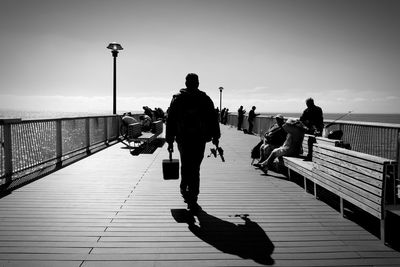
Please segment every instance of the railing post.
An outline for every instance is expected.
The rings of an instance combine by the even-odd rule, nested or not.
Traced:
[[[108,145],[109,142],[108,137],[108,117],[104,117],[104,142]]]
[[[0,124],[3,125],[4,137],[4,162],[5,185],[11,184],[12,180],[13,169],[12,154],[12,137],[11,124],[16,122],[20,122],[22,120],[20,119],[2,119],[1,121],[0,119]]]
[[[56,163],[57,167],[60,167],[62,162],[62,124],[62,120],[60,119],[58,120],[56,120]]]
[[[396,163],[397,161],[396,168],[398,168],[394,170],[396,174],[395,177],[396,181],[395,182],[395,186],[398,187],[394,189],[398,190],[394,193],[397,193],[395,199],[396,201],[399,197],[400,199],[400,173],[399,169],[400,151],[400,129],[398,129],[397,132],[397,140],[396,157]],[[397,200],[396,203],[397,205]]]
[[[85,118],[85,125],[86,141],[86,151],[89,155],[90,153],[90,118]]]
[[[120,137],[120,133],[119,129],[120,129],[122,124],[122,120],[118,119],[118,118],[117,114],[114,119],[116,120],[115,126],[116,124],[116,129],[114,129],[116,135],[116,139],[118,139],[119,141]]]

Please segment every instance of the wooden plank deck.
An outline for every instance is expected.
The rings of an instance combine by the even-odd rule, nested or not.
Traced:
[[[356,224],[341,217],[339,213],[307,193],[295,183],[287,181],[282,175],[271,172],[267,176],[250,165],[250,148],[257,143],[258,137],[244,134],[233,128],[222,126],[221,146],[225,149],[225,164],[218,158],[205,156],[202,166],[201,192],[199,202],[205,211],[195,218],[194,226],[189,227],[185,221],[189,220],[178,190],[178,181],[166,181],[162,179],[161,160],[167,157],[166,147],[157,149],[154,153],[132,156],[122,143],[115,145],[56,172],[18,190],[0,200],[0,266],[80,266],[84,267],[119,266],[257,266],[271,264],[275,266],[400,266],[400,253],[385,246],[374,236]],[[249,214],[247,223],[236,215]]]

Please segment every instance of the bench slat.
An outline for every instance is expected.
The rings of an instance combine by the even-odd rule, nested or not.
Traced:
[[[321,144],[316,143],[315,145],[314,143],[314,148],[319,147],[342,154],[345,156],[353,157],[356,159],[360,159],[364,161],[368,161],[372,163],[372,162],[380,164],[394,164],[398,163],[394,160],[392,160],[372,155],[360,152],[355,151],[332,146]]]
[[[333,146],[338,146],[343,143],[341,140],[335,139],[330,139],[323,137],[314,137],[316,138],[316,142],[319,144],[321,144]]]
[[[382,182],[383,174],[381,173],[375,172],[370,175],[366,175],[372,173],[368,172],[360,172],[359,167],[357,170],[357,167],[347,163],[344,163],[338,159],[334,159],[325,155],[319,153],[315,153],[314,156],[313,161],[319,165],[326,166],[332,169],[336,169],[337,171],[342,173],[346,173],[350,176],[356,179],[361,180],[373,186],[378,187],[382,187]]]
[[[317,170],[315,170],[313,174],[314,174],[314,179],[317,183],[319,185],[325,188],[331,192],[335,194],[349,202],[361,208],[369,213],[374,216],[380,219],[382,218],[381,210],[381,206],[369,201],[366,201],[368,202],[375,207],[375,209],[370,207],[371,206],[366,205],[366,203],[365,199],[361,200],[361,201],[346,194],[345,192],[349,192],[345,188],[341,188],[338,184],[333,183],[329,180],[329,176],[324,173]]]
[[[312,179],[312,175],[313,163],[310,161],[303,161],[305,160],[301,158],[287,157],[283,157],[284,162],[285,166],[303,176],[309,179]]]
[[[369,187],[370,190],[375,190],[372,192],[366,189],[366,184],[359,182],[354,182],[355,179],[353,179],[349,176],[338,173],[333,170],[317,164],[316,165],[314,172],[322,173],[328,176],[331,180],[352,192],[354,192],[360,195],[365,198],[369,199],[379,204],[381,203],[382,189],[374,187]]]
[[[315,149],[315,153],[319,153],[325,155],[330,158],[332,162],[337,161],[335,162],[340,162],[344,165],[349,166],[350,170],[354,168],[359,172],[376,178],[376,179],[380,179],[381,174],[384,168],[384,161],[380,162],[381,163],[369,161],[368,159],[362,158],[363,152],[355,156],[347,153],[346,149],[341,148],[341,151],[336,151],[331,149],[331,147],[327,148],[322,146],[316,145],[314,149]]]

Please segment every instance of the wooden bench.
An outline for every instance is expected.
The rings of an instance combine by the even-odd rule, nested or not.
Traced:
[[[314,182],[313,173],[313,164],[311,160],[307,160],[306,156],[309,154],[309,150],[315,142],[319,144],[323,144],[331,146],[341,146],[342,142],[341,140],[337,140],[320,137],[316,137],[312,135],[305,134],[302,144],[302,148],[303,152],[302,156],[296,157],[288,157],[286,156],[282,157],[283,161],[283,165],[287,168],[287,175],[289,180],[293,180],[292,177],[292,171],[302,176],[304,180],[304,188],[307,192],[307,179]],[[315,183],[314,188],[315,190]]]
[[[381,224],[381,238],[385,243],[385,217],[386,205],[394,204],[396,199],[395,188],[395,177],[397,177],[397,162],[387,159],[334,146],[314,143],[313,160],[313,167],[312,176],[315,183],[340,197],[340,210],[343,215],[345,203],[344,200],[362,209],[380,220]],[[317,191],[315,190],[315,194],[317,197]]]
[[[143,144],[147,146],[149,144],[157,138],[163,131],[163,122],[160,120],[152,123],[152,131],[148,132],[142,132],[142,127],[140,123],[133,123],[128,125],[127,135],[125,140],[128,142],[128,145],[130,149],[132,148],[130,144],[133,142],[135,144],[143,145]]]

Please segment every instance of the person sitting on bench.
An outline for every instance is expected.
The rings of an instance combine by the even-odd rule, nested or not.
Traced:
[[[286,139],[283,145],[273,150],[269,156],[264,162],[260,163],[260,166],[265,173],[267,173],[269,168],[273,162],[277,157],[286,156],[297,156],[302,153],[302,144],[304,137],[305,132],[305,128],[302,122],[298,120],[294,119],[288,119],[284,125],[283,123],[283,128],[287,133]]]
[[[260,147],[260,157],[258,162],[253,165],[260,168],[260,163],[266,160],[274,149],[280,147],[284,142],[286,138],[287,133],[286,132],[283,128],[284,121],[284,117],[280,114],[279,114],[274,117],[276,121],[276,123],[272,125],[264,135],[263,139],[263,143]]]

